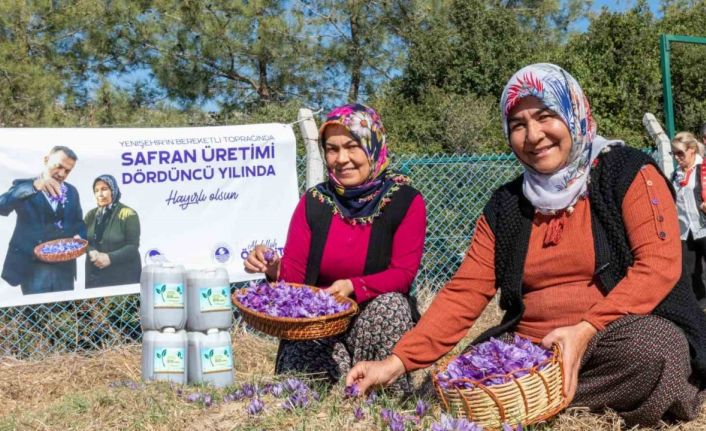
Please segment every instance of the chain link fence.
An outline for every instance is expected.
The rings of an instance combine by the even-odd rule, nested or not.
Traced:
[[[469,244],[475,223],[491,193],[499,186],[517,176],[522,170],[512,155],[490,155],[470,156],[435,154],[431,155],[402,155],[393,160],[392,167],[410,176],[414,185],[425,197],[428,223],[424,257],[414,285],[415,290],[429,289],[438,290],[457,269]],[[139,316],[139,295],[124,296],[5,308],[0,309],[0,356],[30,357],[42,354],[95,350],[140,341],[141,335]],[[305,162],[302,157],[298,162],[299,185],[300,193],[304,193],[305,175]]]

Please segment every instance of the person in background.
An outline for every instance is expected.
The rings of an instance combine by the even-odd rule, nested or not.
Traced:
[[[681,132],[676,135],[672,142],[672,154],[677,164],[677,169],[673,172],[672,183],[676,191],[676,199],[682,247],[683,271],[698,300],[706,299],[706,291],[703,280],[703,260],[706,255],[706,203],[703,198],[706,193],[703,186],[706,179],[706,172],[702,171],[703,160],[698,141],[691,132]]]
[[[34,247],[44,242],[60,238],[87,237],[77,188],[65,181],[74,168],[78,158],[75,152],[65,146],[54,146],[43,159],[44,169],[37,178],[15,180],[9,190],[0,196],[0,215],[7,216],[14,211],[17,216],[14,232],[10,240],[2,272],[2,278],[13,286],[20,285],[23,295],[73,290],[77,272],[75,260],[56,263],[46,263],[38,260],[34,255]]]
[[[499,305],[505,312],[501,324],[486,331],[475,342],[514,333],[550,348],[554,343],[561,347],[564,375],[564,395],[570,404],[600,411],[609,408],[617,412],[628,425],[655,426],[664,418],[691,420],[700,414],[706,386],[706,315],[697,306],[693,293],[683,278],[677,211],[670,185],[651,157],[618,141],[598,136],[588,101],[578,83],[568,72],[553,64],[534,64],[517,71],[509,80],[501,96],[502,125],[509,146],[524,168],[524,173],[495,191],[478,221],[469,250],[457,272],[442,289],[418,324],[397,343],[391,356],[381,361],[358,363],[347,376],[347,385],[357,383],[360,390],[391,383],[406,372],[429,366],[448,352],[462,339],[499,289]]]
[[[85,265],[86,281],[86,287],[89,288],[139,283],[141,272],[141,261],[139,252],[140,232],[140,222],[137,212],[121,202],[121,193],[116,180],[112,175],[105,174],[96,178],[93,183],[93,191],[98,206],[87,213],[85,219],[89,244]]]
[[[352,365],[362,360],[381,359],[389,355],[393,346],[414,324],[416,308],[408,293],[419,267],[425,239],[426,223],[425,203],[420,193],[410,185],[410,179],[389,169],[389,157],[385,130],[377,111],[360,104],[340,106],[330,112],[320,130],[320,141],[328,171],[328,179],[304,193],[291,219],[283,256],[268,262],[265,258],[266,247],[255,247],[244,262],[245,270],[252,273],[264,273],[268,279],[323,287],[329,293],[353,298],[362,309],[344,335],[310,342],[281,341],[276,362],[276,372],[324,373],[333,382],[346,374]],[[405,392],[410,390],[407,379],[401,379],[395,390]]]

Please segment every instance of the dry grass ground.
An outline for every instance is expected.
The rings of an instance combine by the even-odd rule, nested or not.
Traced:
[[[356,422],[352,411],[361,402],[342,399],[339,386],[323,393],[321,401],[310,408],[288,413],[279,408],[280,401],[270,395],[264,396],[265,410],[257,418],[246,415],[246,401],[225,403],[221,401],[226,390],[212,391],[217,402],[211,407],[186,402],[184,395],[205,388],[187,388],[180,397],[175,387],[164,384],[141,385],[140,380],[140,346],[133,346],[103,351],[90,356],[72,355],[51,356],[41,360],[23,361],[6,358],[0,360],[0,430],[102,430],[109,429],[170,430],[380,430],[379,409],[385,407],[410,413],[414,407],[414,399],[403,402],[384,397],[371,408],[366,408],[366,418]],[[232,333],[237,384],[273,382],[274,357],[276,352],[275,341],[250,332],[238,325]],[[599,415],[577,410],[562,413],[552,421],[535,428],[566,431],[619,430],[621,425],[617,415],[610,413]],[[500,319],[500,313],[496,306],[491,305],[468,335],[468,339]],[[700,418],[692,423],[663,426],[663,430],[706,430],[706,407]],[[414,375],[418,385],[418,396],[434,401],[424,371]],[[125,381],[138,382],[135,389],[115,383]],[[427,429],[432,420],[430,415],[417,429]],[[434,404],[431,415],[438,418],[440,414],[438,404]]]

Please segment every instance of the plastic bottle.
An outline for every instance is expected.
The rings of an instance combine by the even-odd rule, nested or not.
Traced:
[[[147,331],[159,331],[170,326],[178,330],[185,328],[187,317],[187,305],[185,299],[185,271],[183,266],[170,263],[161,263],[144,266],[141,277],[141,303],[140,310],[142,330]]]
[[[187,384],[187,366],[189,357],[188,348],[188,338],[185,330],[177,331],[173,328],[165,328],[163,332],[155,331],[144,331],[143,336],[142,363],[142,377],[144,381],[169,381],[181,384]]]
[[[188,332],[188,339],[189,360],[188,371],[188,379],[189,383],[207,383],[217,387],[224,387],[233,384],[233,360],[230,333],[213,328],[208,330],[206,334],[199,332]]]
[[[223,268],[214,268],[206,270],[191,270],[187,272],[187,329],[191,331],[206,331],[213,328],[229,330],[232,324],[233,318],[232,304],[230,294],[230,286],[228,272]]]

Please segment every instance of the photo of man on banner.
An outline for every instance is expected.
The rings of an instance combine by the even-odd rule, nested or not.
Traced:
[[[75,152],[65,146],[54,146],[43,159],[44,169],[38,177],[34,178],[14,180],[10,189],[0,196],[0,215],[8,216],[14,211],[16,215],[16,223],[8,248],[2,271],[2,279],[13,286],[20,285],[23,295],[73,290],[77,272],[75,260],[58,263],[45,263],[35,258],[33,250],[36,245],[53,239],[75,237],[86,238],[86,229],[77,189],[65,181],[76,165],[78,157]]]

